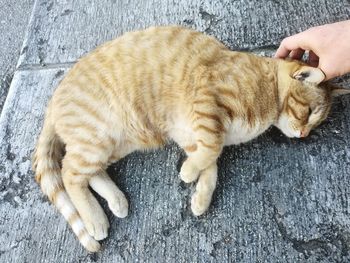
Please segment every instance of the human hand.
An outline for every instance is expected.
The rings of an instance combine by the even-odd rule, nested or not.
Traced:
[[[285,58],[289,55],[292,59],[296,59],[300,60],[305,52],[309,53],[308,59],[307,63],[322,70],[326,76],[326,80],[343,75],[350,72],[350,20],[314,27],[302,32],[284,39],[281,43],[275,55],[276,58]]]

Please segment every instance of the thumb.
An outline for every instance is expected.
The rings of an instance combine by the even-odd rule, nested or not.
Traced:
[[[332,64],[334,63],[328,62],[330,61],[325,62],[325,59],[320,58],[319,64],[318,68],[322,70],[325,75],[326,76],[325,81],[333,78],[336,77],[340,76],[342,74],[339,74],[334,66]]]

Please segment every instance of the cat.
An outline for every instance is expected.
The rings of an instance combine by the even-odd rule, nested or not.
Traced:
[[[260,57],[252,54],[232,51],[213,37],[182,27],[171,26],[149,28],[145,30],[127,33],[120,37],[104,44],[80,59],[67,74],[55,91],[48,105],[43,126],[33,157],[33,169],[44,193],[63,215],[84,247],[93,253],[101,248],[98,241],[107,238],[109,223],[103,210],[90,191],[89,186],[107,201],[110,209],[116,217],[125,218],[128,214],[128,203],[123,193],[110,178],[105,171],[108,165],[137,150],[146,150],[161,147],[170,140],[175,141],[188,155],[181,168],[180,177],[186,184],[197,181],[196,190],[191,199],[191,209],[195,216],[202,215],[209,207],[217,180],[217,166],[216,161],[225,145],[244,143],[256,137],[273,125],[277,127],[288,137],[306,137],[311,130],[327,117],[333,96],[349,93],[347,89],[335,88],[321,82],[326,78],[322,71],[297,61]]]

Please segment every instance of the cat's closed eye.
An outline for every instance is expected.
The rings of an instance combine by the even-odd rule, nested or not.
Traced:
[[[310,110],[308,112],[309,117],[313,112],[310,106],[308,110]]]

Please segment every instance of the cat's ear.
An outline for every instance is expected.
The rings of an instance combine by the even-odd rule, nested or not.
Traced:
[[[305,81],[314,84],[318,85],[319,84],[325,79],[325,75],[321,69],[307,66],[303,66],[293,73],[293,78],[300,81]]]
[[[350,89],[348,88],[344,88],[336,86],[332,84],[327,83],[327,89],[329,90],[332,97],[336,97],[348,94],[350,94]]]

